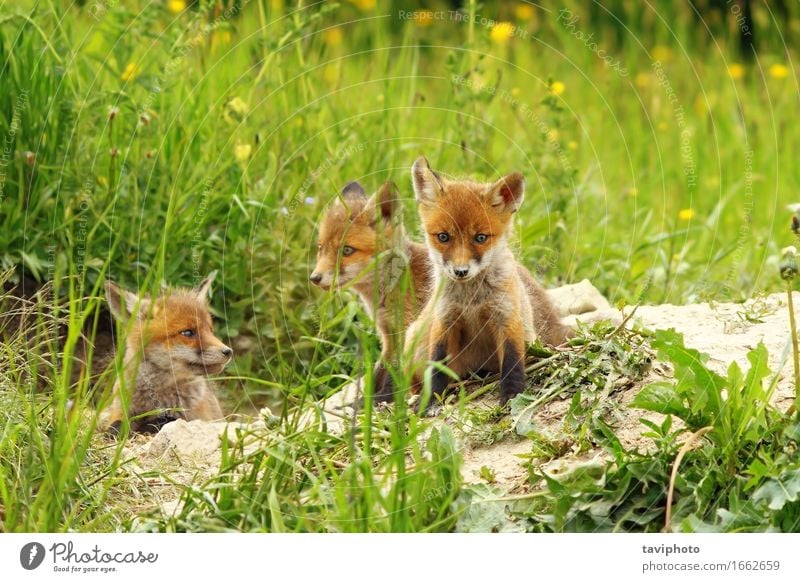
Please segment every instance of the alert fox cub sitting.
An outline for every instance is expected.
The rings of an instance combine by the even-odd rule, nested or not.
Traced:
[[[231,359],[232,349],[221,342],[213,333],[212,320],[207,303],[207,297],[214,275],[204,279],[195,289],[170,289],[157,298],[140,297],[110,282],[106,282],[106,295],[112,314],[119,320],[126,322],[133,318],[131,330],[127,336],[123,369],[124,377],[118,378],[114,386],[112,403],[104,413],[103,423],[111,432],[118,432],[124,417],[130,420],[131,432],[149,433],[156,432],[166,423],[179,418],[187,420],[216,420],[224,417],[208,376],[221,372]]]
[[[418,315],[430,294],[432,274],[427,251],[424,245],[413,242],[406,237],[400,217],[400,203],[393,184],[386,182],[373,197],[368,197],[359,182],[350,182],[343,190],[340,196],[324,214],[320,223],[316,266],[310,276],[310,282],[323,289],[351,288],[358,293],[366,309],[373,317],[381,339],[382,349],[381,360],[375,368],[375,401],[385,402],[393,400],[392,380],[385,366],[399,357],[406,330]]]
[[[442,362],[461,378],[472,371],[500,372],[501,405],[524,390],[525,382],[524,360],[526,343],[538,338],[549,345],[559,345],[569,335],[570,329],[560,323],[556,312],[544,290],[516,260],[508,246],[513,216],[524,199],[524,177],[518,173],[513,173],[493,183],[447,180],[432,170],[425,158],[419,157],[413,165],[412,178],[422,225],[434,270],[435,290],[420,316],[409,328],[406,342],[414,354],[413,359],[418,367],[429,361]],[[433,371],[431,388],[433,396],[441,396],[449,382],[449,375],[438,369]]]

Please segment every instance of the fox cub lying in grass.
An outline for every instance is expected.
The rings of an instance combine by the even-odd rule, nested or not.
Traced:
[[[556,311],[543,289],[523,266],[518,264],[507,244],[514,217],[524,198],[524,177],[518,173],[513,173],[493,183],[447,180],[432,170],[425,159],[420,156],[413,165],[412,178],[422,225],[433,266],[436,289],[418,319],[408,330],[407,341],[418,367],[429,361],[442,362],[459,377],[478,371],[500,373],[500,400],[502,405],[525,389],[524,361],[527,343],[539,339],[550,345],[559,345],[570,335],[571,330],[560,323]],[[449,382],[449,375],[436,369],[432,376],[432,396],[442,396]]]
[[[381,337],[382,355],[375,374],[376,402],[393,400],[392,380],[383,363],[397,361],[401,351],[403,333],[413,341],[416,332],[427,324],[420,319],[411,333],[407,333],[429,299],[435,282],[444,276],[443,271],[434,267],[441,261],[437,259],[436,250],[413,242],[406,236],[399,218],[399,203],[392,185],[388,182],[370,199],[356,181],[345,186],[339,199],[323,214],[320,224],[316,265],[310,277],[311,282],[325,290],[351,288],[358,293],[368,312],[372,314]],[[508,250],[501,252],[498,247],[484,259],[483,268],[490,262],[510,260],[506,266],[514,272],[523,289],[518,308],[504,307],[506,311],[516,309],[523,312],[520,319],[529,323],[535,333],[526,334],[527,340],[537,337],[547,344],[559,345],[571,331],[561,324],[544,290],[523,266],[516,263]],[[509,228],[500,217],[481,234],[495,237],[484,249],[502,244],[505,249],[505,230],[492,232],[491,226]],[[488,219],[483,204],[468,206],[475,200],[463,199],[468,205],[461,209],[463,214],[478,213],[474,220]],[[409,285],[405,287],[394,285],[399,265],[401,274],[407,274]],[[487,273],[498,274],[490,268],[483,276],[473,280],[472,286],[485,279]],[[515,209],[509,208],[501,211],[509,220]],[[439,185],[445,183],[437,174],[430,172]],[[461,299],[468,303],[474,298],[465,294]],[[465,277],[463,282],[474,277],[478,270]],[[423,361],[427,361],[427,354],[419,353]],[[466,365],[465,374],[474,367]],[[473,185],[482,189],[489,185]]]
[[[118,378],[114,386],[112,404],[104,413],[103,423],[111,432],[118,432],[125,417],[129,418],[132,432],[155,433],[165,424],[175,419],[196,420],[216,420],[224,417],[208,375],[219,374],[231,360],[232,350],[215,337],[207,301],[208,294],[214,275],[203,280],[195,289],[170,289],[157,298],[140,297],[110,282],[106,282],[106,295],[113,316],[126,324],[133,317],[132,328],[127,336],[124,363],[124,378]]]

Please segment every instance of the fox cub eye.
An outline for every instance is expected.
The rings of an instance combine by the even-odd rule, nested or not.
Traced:
[[[445,232],[442,232],[437,235],[438,240],[442,243],[447,243],[450,239],[450,238],[449,234]]]
[[[322,250],[322,245],[323,244],[319,243],[317,245],[317,251],[319,254]]]
[[[187,329],[182,331],[181,330],[180,335],[181,335],[188,338],[193,337],[197,334],[196,333],[195,331],[191,329]]]
[[[477,234],[474,239],[476,243],[482,244],[483,243],[487,241],[488,237],[488,235],[484,234],[480,233],[482,234]]]
[[[352,255],[355,251],[354,247],[348,246],[344,246],[342,250],[343,257],[344,256],[348,256]]]

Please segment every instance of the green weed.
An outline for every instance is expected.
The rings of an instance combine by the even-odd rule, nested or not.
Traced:
[[[721,19],[699,28],[692,7],[664,3],[657,19],[648,4],[620,3],[611,19],[595,5],[565,4],[626,67],[627,76],[608,67],[552,17],[516,15],[510,5],[468,3],[470,16],[495,11],[527,34],[501,40],[473,19],[426,24],[397,18],[403,3],[365,8],[349,1],[310,8],[278,1],[200,1],[177,16],[153,2],[107,2],[98,16],[90,2],[65,6],[24,0],[0,14],[0,121],[0,268],[4,290],[28,277],[51,290],[23,306],[28,332],[0,334],[0,530],[5,531],[229,530],[282,531],[618,530],[654,531],[664,526],[667,484],[685,431],[713,427],[683,458],[674,487],[673,529],[797,530],[797,425],[767,405],[772,386],[762,347],[750,354],[750,370],[716,375],[674,335],[658,334],[652,347],[675,364],[677,383],[647,388],[637,403],[682,421],[646,424],[656,453],[626,452],[612,432],[619,405],[612,397],[646,372],[648,336],[605,331],[563,352],[534,353],[528,371],[531,388],[507,417],[494,409],[472,411],[475,438],[489,446],[515,433],[531,439],[531,498],[507,500],[488,470],[482,487],[464,487],[450,427],[435,431],[400,407],[351,416],[341,437],[301,424],[302,411],[364,373],[367,397],[379,348],[368,313],[348,294],[322,293],[308,285],[319,213],[348,180],[374,185],[391,178],[404,194],[408,232],[417,230],[407,168],[420,153],[451,173],[486,180],[519,169],[529,184],[514,238],[521,258],[547,284],[590,278],[613,303],[746,299],[756,291],[785,290],[762,266],[777,250],[772,209],[791,203],[796,179],[783,154],[797,149],[790,80],[740,59]],[[173,517],[158,514],[147,481],[124,460],[123,446],[94,431],[120,357],[99,381],[75,372],[76,351],[99,338],[105,279],[154,295],[163,284],[191,285],[216,268],[220,273],[212,304],[219,336],[236,350],[235,362],[219,382],[224,409],[249,416],[266,406],[274,412],[268,427],[247,435],[228,434],[219,472],[189,486],[174,483],[182,503]],[[783,25],[758,7],[764,65],[795,61],[778,42]],[[538,464],[570,452],[588,454],[599,447],[608,455],[561,476],[540,476]],[[568,405],[563,434],[546,434],[531,420],[537,409],[563,399]],[[662,80],[672,86],[685,123],[681,128]],[[740,79],[727,70],[731,60],[743,61]],[[769,197],[769,204],[755,204],[754,189]],[[755,308],[742,314],[749,321],[765,315]],[[409,382],[398,372],[397,386],[407,392]],[[658,56],[664,78],[652,66]]]

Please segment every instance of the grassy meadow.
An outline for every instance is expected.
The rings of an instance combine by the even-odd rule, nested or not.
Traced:
[[[799,149],[796,49],[800,10],[779,15],[757,4],[758,53],[741,52],[736,19],[723,7],[614,1],[588,8],[583,3],[465,2],[460,12],[447,2],[419,4],[362,0],[312,3],[275,0],[0,1],[0,277],[6,290],[24,277],[48,286],[51,298],[27,306],[30,330],[0,341],[0,531],[485,531],[505,528],[508,513],[516,529],[531,531],[660,531],[673,462],[688,433],[705,443],[686,453],[675,488],[672,528],[683,531],[800,530],[799,420],[768,405],[770,372],[758,347],[750,355],[752,369],[717,377],[680,338],[665,332],[626,336],[597,328],[580,341],[604,356],[636,351],[641,341],[676,369],[677,387],[647,389],[637,405],[666,414],[663,424],[642,427],[655,443],[649,453],[626,450],[605,421],[597,398],[572,397],[576,450],[598,447],[608,451],[608,464],[583,468],[566,483],[538,473],[535,459],[555,456],[556,444],[532,437],[530,492],[507,499],[508,512],[494,504],[490,473],[483,489],[463,485],[455,438],[447,426],[432,428],[402,405],[384,411],[367,406],[354,429],[340,437],[299,425],[297,411],[371,369],[381,350],[369,318],[353,294],[321,292],[307,281],[315,261],[318,218],[347,182],[358,179],[370,192],[392,179],[404,197],[406,229],[420,240],[409,168],[419,154],[444,174],[491,181],[516,170],[527,176],[527,192],[513,241],[520,258],[548,287],[588,278],[614,305],[734,301],[786,289],[778,270],[781,249],[792,243],[787,206],[799,200],[800,174],[791,154]],[[180,514],[166,519],[147,505],[149,477],[130,471],[123,445],[95,432],[98,406],[105,402],[121,358],[96,385],[72,381],[71,354],[104,305],[104,280],[156,295],[163,284],[190,286],[217,270],[212,302],[218,336],[235,349],[235,359],[218,383],[224,410],[252,416],[265,406],[274,412],[255,449],[232,437],[218,473],[182,491]]]

